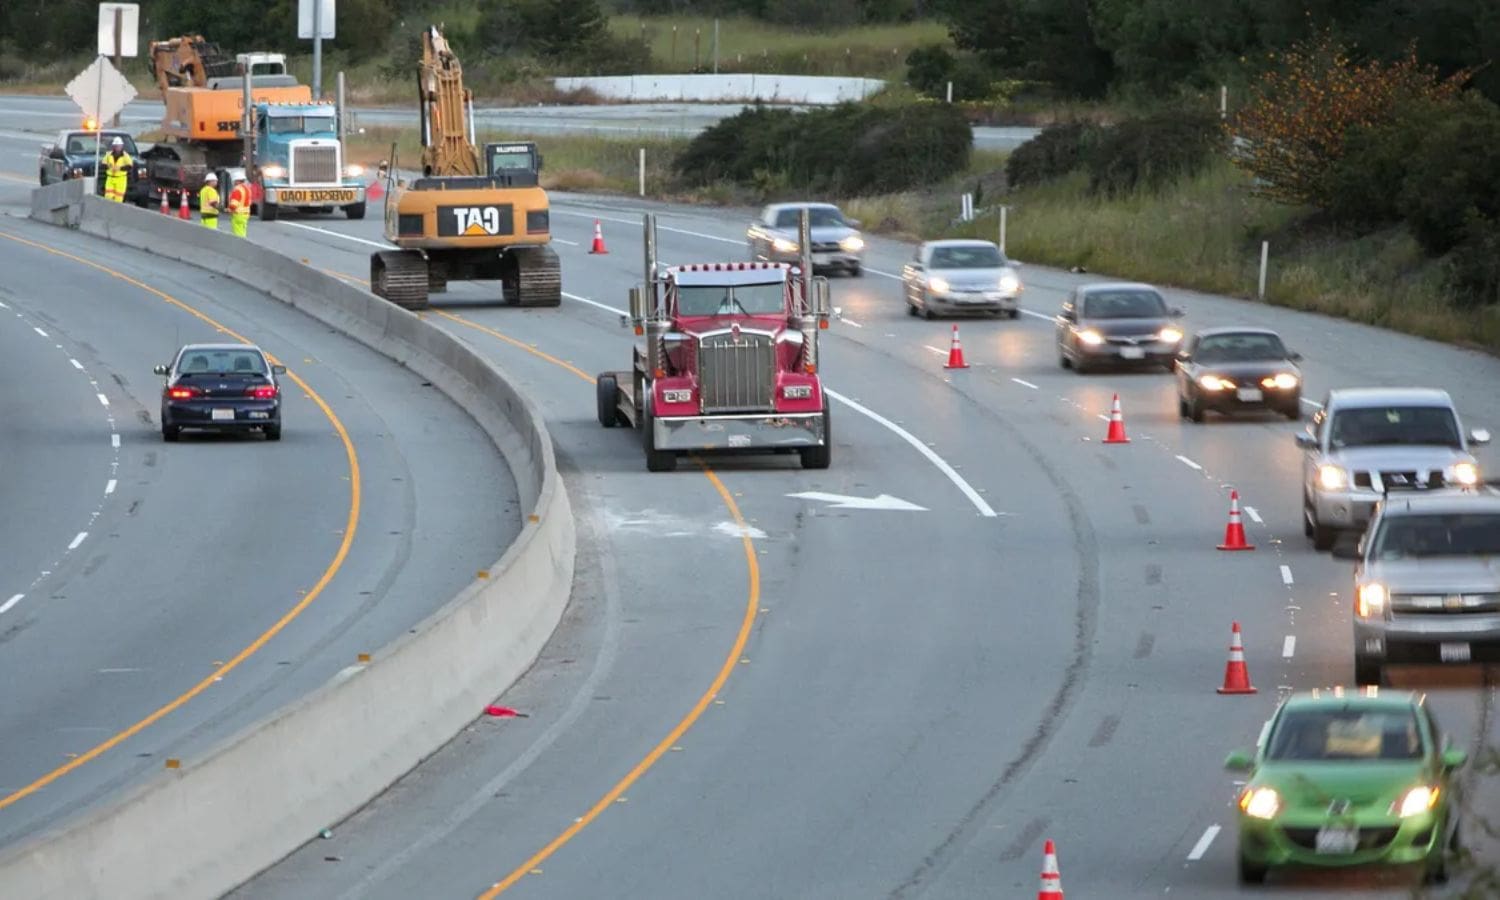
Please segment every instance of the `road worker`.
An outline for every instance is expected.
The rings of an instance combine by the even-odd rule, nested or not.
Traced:
[[[205,177],[205,182],[199,194],[199,205],[201,222],[203,226],[217,231],[220,209],[220,197],[216,187],[218,179],[216,173],[210,172]]]
[[[230,215],[233,235],[246,238],[251,206],[251,195],[244,171],[236,171],[233,179],[234,185],[228,197],[227,208]]]
[[[110,152],[103,158],[102,165],[104,172],[104,198],[108,201],[123,203],[127,189],[128,175],[134,163],[133,158],[125,151],[123,139],[117,136],[112,140]]]

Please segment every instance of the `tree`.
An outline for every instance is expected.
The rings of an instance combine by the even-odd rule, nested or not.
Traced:
[[[1284,53],[1272,55],[1276,66],[1261,76],[1251,89],[1249,101],[1231,122],[1231,134],[1241,145],[1235,163],[1259,179],[1258,194],[1287,204],[1309,204],[1326,209],[1330,204],[1330,171],[1343,154],[1350,129],[1392,121],[1400,104],[1425,99],[1435,100],[1455,96],[1470,73],[1466,69],[1444,79],[1418,62],[1414,48],[1396,62],[1354,62],[1345,46],[1326,31],[1311,41],[1298,43]]]
[[[1067,94],[1087,98],[1102,97],[1116,75],[1110,53],[1098,44],[1093,29],[1089,0],[935,0],[934,9],[948,25],[955,46],[979,53],[990,66],[1010,76],[1051,83]]]

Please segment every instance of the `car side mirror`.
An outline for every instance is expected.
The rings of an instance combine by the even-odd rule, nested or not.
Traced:
[[[167,375],[169,371],[169,366],[165,365],[157,365],[153,367],[153,373],[159,375]]]
[[[1295,441],[1298,447],[1305,449],[1316,449],[1318,445],[1317,439],[1313,434],[1306,432],[1301,432],[1295,435]]]
[[[1253,754],[1247,751],[1237,750],[1229,754],[1225,761],[1224,766],[1226,770],[1236,772],[1250,772],[1253,768]]]
[[[909,264],[912,269],[918,271],[924,270],[924,264],[920,262],[913,262]]]
[[[1489,431],[1485,429],[1479,428],[1471,431],[1470,436],[1470,443],[1477,446],[1484,446],[1491,442],[1491,435]]]
[[[1064,310],[1059,313],[1059,318],[1064,321],[1073,322],[1077,322],[1077,317],[1076,312],[1069,310]]]
[[[285,365],[277,364],[273,364],[271,368],[272,372],[279,375],[287,373],[287,368]]]
[[[1294,362],[1298,362],[1302,361],[1303,357],[1299,352],[1292,351],[1287,353],[1287,359]]]
[[[1463,749],[1457,748],[1446,748],[1442,754],[1442,764],[1445,771],[1452,771],[1461,767],[1467,762],[1467,753]]]
[[[1178,362],[1187,363],[1191,361],[1191,353],[1186,349],[1178,350],[1177,356]]]

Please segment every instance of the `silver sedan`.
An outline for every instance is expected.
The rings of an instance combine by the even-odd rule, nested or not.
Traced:
[[[835,205],[819,203],[780,203],[766,206],[759,217],[747,231],[748,250],[752,259],[797,264],[801,257],[798,232],[800,211],[805,208],[809,214],[812,263],[815,270],[839,269],[852,276],[862,275],[862,259],[865,243],[858,230],[859,221],[846,219]]]
[[[924,242],[916,250],[914,257],[904,266],[902,278],[909,314],[932,318],[938,314],[986,314],[1019,318],[1018,297],[1025,289],[1015,269],[1020,264],[1007,259],[995,243],[981,240],[950,239]]]

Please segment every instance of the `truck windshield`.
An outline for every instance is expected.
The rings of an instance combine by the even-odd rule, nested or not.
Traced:
[[[677,291],[678,314],[686,316],[781,314],[784,310],[784,282],[713,286],[678,286]]]
[[[1418,407],[1386,406],[1384,407],[1348,408],[1335,411],[1331,422],[1330,442],[1333,447],[1346,447],[1392,445],[1433,445],[1457,448],[1462,445],[1455,415],[1448,407]]]
[[[280,116],[268,118],[268,130],[270,134],[294,134],[331,133],[335,131],[334,116]]]
[[[82,155],[94,155],[97,149],[101,149],[106,153],[110,151],[112,142],[117,136],[122,138],[124,142],[123,151],[134,156],[137,150],[130,135],[104,133],[102,148],[95,148],[98,141],[98,135],[90,132],[69,134],[64,151],[69,155],[75,156]]]
[[[1500,556],[1500,514],[1456,514],[1452,515],[1393,516],[1385,520],[1374,541],[1373,556],[1381,560],[1414,559],[1444,556],[1462,557],[1475,556]]]

